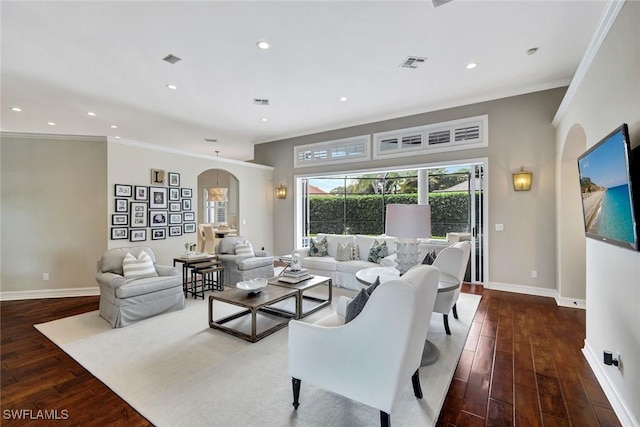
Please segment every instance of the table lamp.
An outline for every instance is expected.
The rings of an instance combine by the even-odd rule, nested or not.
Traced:
[[[386,214],[385,235],[398,238],[396,252],[397,256],[398,269],[402,275],[410,268],[418,264],[418,238],[427,238],[431,237],[431,218],[430,205],[406,204],[388,204]]]

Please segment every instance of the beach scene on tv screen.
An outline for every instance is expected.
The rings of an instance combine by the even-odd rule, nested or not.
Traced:
[[[622,133],[618,132],[613,135],[593,151],[579,160],[581,192],[585,217],[585,226],[587,233],[633,244],[635,240],[626,159],[626,150]]]

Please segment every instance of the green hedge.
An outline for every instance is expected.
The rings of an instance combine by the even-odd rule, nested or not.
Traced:
[[[324,233],[347,234],[380,234],[384,232],[385,212],[385,204],[417,204],[417,194],[397,194],[385,195],[384,200],[381,195],[351,195],[345,196],[339,195],[309,196],[310,222],[310,234]],[[444,237],[448,231],[468,231],[469,200],[468,193],[463,192],[429,193],[429,202],[431,206],[432,224],[432,237]]]

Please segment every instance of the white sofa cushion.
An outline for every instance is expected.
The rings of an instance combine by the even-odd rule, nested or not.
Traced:
[[[369,252],[371,245],[375,240],[375,236],[355,235],[355,244],[358,245],[360,258],[362,260],[367,260]]]
[[[361,270],[365,268],[377,267],[380,265],[364,260],[352,260],[350,261],[336,262],[336,271],[346,273],[354,274]]]
[[[336,266],[338,263],[334,258],[326,256],[328,257],[306,257],[302,259],[302,267],[310,269],[317,270],[336,271]]]
[[[335,258],[337,254],[338,243],[346,244],[354,242],[355,239],[353,235],[345,235],[329,234],[317,233],[317,239],[319,240],[326,236],[328,242],[327,249],[328,255]]]
[[[141,251],[136,259],[130,252],[125,255],[122,266],[124,278],[128,281],[158,276],[153,263],[152,259],[146,251]]]

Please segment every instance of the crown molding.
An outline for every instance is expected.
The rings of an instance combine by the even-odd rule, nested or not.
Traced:
[[[557,127],[567,110],[576,93],[578,88],[585,77],[595,57],[617,17],[626,0],[609,0],[605,8],[605,10],[597,26],[593,37],[577,69],[566,93],[552,121],[553,126]]]
[[[164,146],[136,141],[123,138],[107,137],[107,141],[110,143],[134,147],[149,150],[197,158],[246,167],[265,170],[274,170],[274,167],[241,161],[222,157],[205,155],[190,152]]]
[[[83,135],[52,134],[34,133],[10,132],[2,131],[4,132],[0,132],[0,138],[32,139],[46,139],[53,140],[76,141],[99,142],[106,142],[107,138],[103,136]]]

